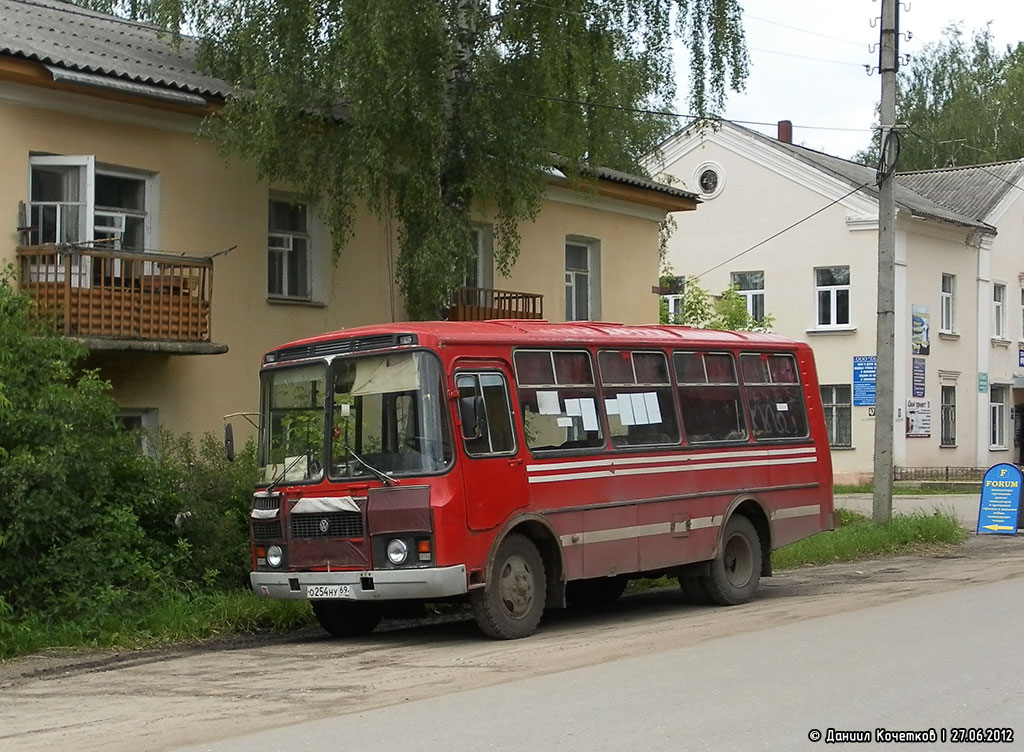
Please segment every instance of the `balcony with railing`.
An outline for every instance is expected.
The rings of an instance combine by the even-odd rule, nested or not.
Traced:
[[[449,321],[477,321],[489,319],[543,319],[543,296],[539,294],[471,287],[462,287],[455,290],[448,314]]]
[[[211,342],[212,259],[155,253],[140,253],[58,244],[20,247],[16,252],[20,287],[35,298],[37,314],[53,321],[58,332],[84,341],[92,350],[136,350],[188,354],[224,353],[227,347]]]

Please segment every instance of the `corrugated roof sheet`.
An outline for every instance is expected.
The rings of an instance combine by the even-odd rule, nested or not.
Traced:
[[[985,220],[1008,192],[1018,190],[1018,184],[1024,176],[1024,159],[995,163],[901,173],[898,177],[899,183],[930,199],[959,213],[981,221]]]
[[[0,53],[85,72],[107,75],[136,82],[223,98],[230,94],[231,89],[226,82],[198,71],[195,62],[195,40],[184,36],[176,48],[170,34],[154,26],[128,21],[55,0],[0,0]]]

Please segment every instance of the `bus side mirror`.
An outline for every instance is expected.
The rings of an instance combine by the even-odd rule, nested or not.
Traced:
[[[231,423],[227,423],[224,430],[225,436],[224,440],[225,446],[226,457],[229,462],[233,462],[235,456],[233,434],[233,428]]]
[[[479,396],[459,398],[459,408],[462,427],[462,438],[467,440],[480,438],[483,434],[486,423],[486,415],[483,398]]]

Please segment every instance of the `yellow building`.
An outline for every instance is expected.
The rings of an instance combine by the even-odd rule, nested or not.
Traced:
[[[213,144],[197,136],[197,127],[230,93],[225,83],[197,72],[189,39],[176,49],[156,29],[51,0],[0,0],[0,202],[18,222],[6,232],[0,258],[17,265],[20,287],[30,290],[67,335],[86,342],[91,360],[112,383],[126,422],[195,433],[221,430],[223,415],[257,409],[257,370],[263,352],[285,341],[343,327],[407,319],[394,272],[398,236],[394,224],[364,213],[336,263],[315,207],[258,180],[250,164],[224,161]],[[537,219],[521,226],[522,254],[508,278],[496,275],[490,255],[491,229],[482,215],[477,229],[478,267],[472,286],[458,292],[447,313],[453,318],[498,317],[601,319],[635,324],[658,320],[659,225],[668,212],[695,209],[695,194],[613,171],[594,169],[583,190],[575,190],[553,170],[547,195]]]

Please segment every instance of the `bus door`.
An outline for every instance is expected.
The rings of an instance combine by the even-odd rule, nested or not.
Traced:
[[[456,439],[462,443],[463,451],[459,461],[465,490],[468,527],[472,530],[488,530],[500,525],[513,510],[526,506],[528,500],[527,483],[523,460],[519,458],[509,389],[510,375],[507,367],[499,362],[483,363],[473,360],[472,365],[456,366],[455,380],[458,393],[459,428]]]

